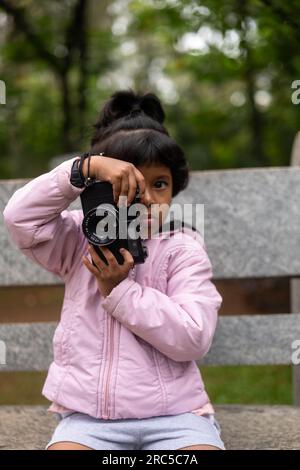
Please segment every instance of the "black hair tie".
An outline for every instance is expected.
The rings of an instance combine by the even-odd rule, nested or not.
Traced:
[[[127,117],[128,118],[130,118],[134,116],[135,115],[139,114],[143,111],[139,104],[134,104],[130,112]]]

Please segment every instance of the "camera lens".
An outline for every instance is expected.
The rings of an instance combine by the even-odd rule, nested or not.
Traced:
[[[92,243],[100,245],[107,245],[112,243],[118,236],[118,213],[112,205],[108,204],[100,204],[99,206],[92,209],[87,213],[83,220],[82,227],[83,231],[85,235]]]

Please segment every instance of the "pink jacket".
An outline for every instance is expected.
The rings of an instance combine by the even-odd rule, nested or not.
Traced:
[[[196,361],[202,358],[210,348],[217,322],[217,315],[222,299],[211,279],[212,269],[202,236],[188,228],[167,238],[165,232],[153,238],[144,240],[149,254],[144,264],[137,265],[119,285],[115,287],[107,297],[102,298],[95,278],[82,263],[82,256],[86,254],[88,242],[80,228],[84,213],[80,210],[67,210],[68,205],[85,189],[75,188],[69,181],[73,158],[62,163],[52,170],[33,179],[13,194],[4,210],[4,220],[11,238],[24,255],[61,278],[65,285],[65,292],[60,321],[53,337],[54,359],[49,368],[42,394],[58,405],[103,419],[142,418],[160,415],[168,415],[200,410],[210,405]]]

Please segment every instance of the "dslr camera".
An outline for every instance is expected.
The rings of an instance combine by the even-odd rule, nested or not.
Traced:
[[[82,229],[84,234],[92,245],[101,259],[107,264],[106,258],[98,247],[105,246],[113,253],[118,263],[122,265],[124,261],[123,255],[119,252],[120,248],[125,248],[131,253],[135,264],[139,264],[144,263],[148,255],[147,247],[143,245],[138,229],[139,225],[138,220],[140,213],[130,216],[130,207],[134,204],[140,204],[139,188],[137,188],[135,196],[133,200],[129,206],[119,208],[114,201],[112,184],[105,181],[96,181],[86,187],[86,188],[80,195],[81,203],[84,216],[82,224]]]

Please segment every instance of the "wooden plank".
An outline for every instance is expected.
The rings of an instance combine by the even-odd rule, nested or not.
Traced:
[[[52,340],[56,326],[56,322],[46,322],[42,323],[26,323],[0,324],[0,340],[6,345],[6,364],[0,366],[0,371],[42,371],[47,370],[52,360],[53,355],[52,350]]]
[[[295,313],[300,312],[300,292],[299,294],[300,286],[300,280],[296,278],[290,280],[290,290],[291,308],[291,312]],[[292,370],[293,368],[293,402],[295,406],[300,406],[300,364],[294,364]],[[296,339],[300,340],[300,336]]]
[[[300,314],[277,314],[275,315],[226,316],[220,317],[214,341],[209,353],[199,364],[210,365],[269,364],[291,364],[292,345],[293,340],[300,338]],[[17,370],[47,370],[52,359],[52,339],[56,326],[54,322],[44,323],[12,324],[0,325],[0,338],[6,345],[6,365],[1,365],[0,370],[8,371]]]
[[[300,213],[299,209],[300,193],[300,168],[280,167],[198,172],[194,172],[194,177],[185,193],[185,200],[205,204],[205,229],[204,238],[212,264],[215,279],[259,278],[277,276],[300,276]]]
[[[198,211],[194,212],[195,217],[186,219],[188,223],[195,222],[203,236],[213,267],[214,279],[220,279],[281,276],[300,276],[300,213],[299,209],[300,193],[300,167],[271,167],[214,171],[192,172],[189,187],[173,199],[173,204],[193,204]],[[0,225],[0,243],[2,254],[2,260],[0,266],[0,286],[23,285],[60,284],[60,279],[46,271],[29,260],[10,242],[1,216]],[[0,188],[0,208],[2,212],[11,194],[27,180],[1,181]],[[69,210],[80,209],[80,198],[69,206]],[[200,217],[196,218],[196,213],[201,215],[201,207],[204,203],[204,224]]]
[[[293,352],[292,345],[293,340],[300,339],[300,314],[276,314],[274,315],[256,315],[234,316],[223,316],[219,317],[219,322],[212,346],[209,352],[202,362],[203,364],[212,365],[242,365],[291,364],[291,356]]]

